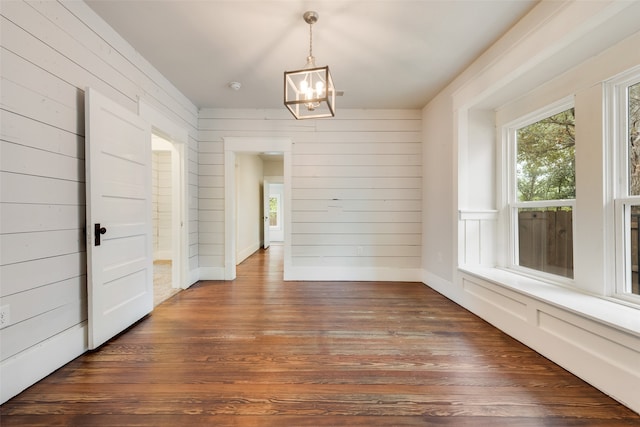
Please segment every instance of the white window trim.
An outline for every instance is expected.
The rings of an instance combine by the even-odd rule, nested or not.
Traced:
[[[545,207],[558,207],[567,206],[572,208],[572,216],[575,212],[575,199],[532,201],[517,201],[517,175],[516,166],[517,162],[516,137],[517,130],[546,118],[575,107],[574,95],[571,95],[518,118],[502,126],[503,146],[507,153],[508,163],[506,167],[507,173],[502,184],[506,186],[506,208],[509,220],[507,222],[508,250],[506,264],[506,268],[512,272],[558,285],[574,288],[576,283],[574,279],[521,266],[518,263],[518,252],[519,244],[516,229],[518,225],[516,212],[518,208]],[[572,221],[573,234],[575,237],[575,221]]]
[[[614,259],[615,283],[606,290],[611,298],[637,306],[640,302],[640,295],[631,294],[631,287],[632,275],[630,266],[632,265],[631,257],[630,210],[631,206],[640,206],[640,196],[629,196],[629,178],[628,174],[629,164],[627,135],[628,129],[628,119],[626,112],[628,105],[627,88],[640,82],[640,67],[635,67],[608,81],[605,87],[606,113],[606,120],[609,154],[611,164],[606,178],[609,188],[613,188],[614,200],[615,260]]]

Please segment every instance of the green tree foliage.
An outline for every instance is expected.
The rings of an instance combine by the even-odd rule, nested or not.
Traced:
[[[517,130],[517,181],[518,201],[557,200],[575,198],[575,112],[572,108]],[[638,153],[640,159],[640,146]]]
[[[278,198],[276,197],[271,196],[269,199],[269,225],[272,226],[277,226],[278,224]]]
[[[629,195],[640,195],[640,82],[628,88],[628,120],[629,154],[630,182]]]
[[[270,212],[277,212],[278,206],[278,199],[275,197],[270,197],[269,200],[269,207]]]

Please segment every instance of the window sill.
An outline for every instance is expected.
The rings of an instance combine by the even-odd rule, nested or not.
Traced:
[[[624,303],[551,284],[525,276],[497,268],[474,266],[467,266],[458,270],[462,272],[490,282],[494,284],[527,296],[548,304],[565,310],[640,338],[640,308],[632,307]]]

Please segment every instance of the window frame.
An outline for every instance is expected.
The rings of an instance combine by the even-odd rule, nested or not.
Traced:
[[[572,232],[575,237],[575,214],[576,204],[575,199],[567,199],[532,201],[518,201],[517,182],[517,131],[539,121],[575,107],[574,95],[571,95],[522,116],[502,126],[503,143],[506,145],[508,156],[506,191],[508,219],[507,223],[508,249],[506,268],[517,273],[562,286],[575,287],[575,269],[572,277],[563,276],[519,265],[519,244],[518,221],[518,209],[525,208],[572,207]],[[575,252],[573,246],[571,251]]]
[[[269,229],[272,230],[280,230],[282,226],[281,221],[281,199],[280,194],[276,193],[272,193],[274,194],[269,194],[269,200],[273,199],[272,198],[276,199],[276,225],[271,225],[270,222],[271,214],[271,210],[269,210]]]
[[[640,195],[629,195],[629,177],[628,104],[628,88],[640,83],[640,67],[636,67],[606,82],[607,113],[606,117],[613,163],[607,176],[614,190],[614,204],[615,258],[614,264],[615,276],[615,283],[607,289],[610,297],[636,305],[640,304],[640,295],[632,294],[632,270],[631,249],[632,241],[630,229],[631,221],[631,209],[635,206],[640,206]]]

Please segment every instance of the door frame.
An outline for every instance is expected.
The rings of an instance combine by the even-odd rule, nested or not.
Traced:
[[[224,169],[225,179],[224,183],[225,193],[225,225],[224,246],[225,250],[224,267],[224,280],[234,280],[236,276],[236,199],[235,166],[236,154],[257,154],[269,152],[279,152],[283,153],[284,200],[285,212],[284,261],[284,279],[287,280],[287,274],[291,267],[291,247],[290,236],[291,202],[292,142],[291,138],[285,137],[223,137],[224,145]]]
[[[188,131],[167,117],[153,106],[139,97],[138,102],[138,114],[152,125],[152,133],[160,136],[170,142],[173,148],[172,153],[172,189],[179,189],[179,196],[172,195],[172,287],[185,289],[196,282],[189,277],[188,246],[189,242],[188,199]]]

